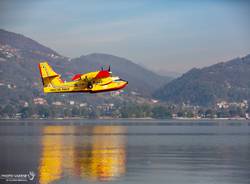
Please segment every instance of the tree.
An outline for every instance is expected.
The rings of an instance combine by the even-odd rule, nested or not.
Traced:
[[[226,109],[222,109],[224,108],[220,109],[217,113],[217,116],[220,118],[226,118],[230,117],[230,114],[228,110]]]
[[[89,113],[87,108],[81,108],[80,111],[80,115],[83,117],[88,117]]]
[[[23,118],[27,118],[30,117],[32,113],[32,109],[28,107],[22,107],[20,110],[21,115],[22,113],[21,117]]]
[[[184,109],[183,111],[182,109],[178,111],[177,114],[178,117],[184,117],[185,115]]]
[[[43,118],[48,118],[50,114],[50,111],[48,106],[44,106],[41,105],[37,106],[38,110],[38,115]]]
[[[154,107],[152,111],[152,117],[158,119],[164,119],[173,117],[171,115],[171,114],[166,107],[160,106],[156,106],[158,107]]]
[[[186,116],[189,118],[193,118],[194,117],[194,113],[193,112],[189,110],[188,112],[187,110]]]
[[[64,117],[71,117],[72,115],[72,111],[70,109],[66,108],[63,110],[63,113]]]
[[[229,109],[229,113],[230,117],[241,116],[239,117],[244,117],[245,115],[244,111],[240,108],[238,107],[233,107]]]
[[[15,108],[11,105],[6,105],[3,109],[3,114],[7,114],[9,117],[13,117],[15,114]]]
[[[205,112],[205,117],[208,118],[213,118],[216,114],[214,111],[215,110],[209,109],[208,108]],[[217,115],[217,116],[218,116],[219,115]]]
[[[79,108],[75,107],[73,107],[72,110],[72,116],[80,116],[80,112]]]
[[[149,105],[145,104],[144,104],[140,107],[141,111],[142,109],[143,117],[151,117],[152,115],[151,111],[152,113],[152,111],[151,107]]]
[[[95,109],[97,110],[93,110],[93,108],[89,114],[89,118],[94,119],[98,118],[100,115],[100,114],[99,110]]]

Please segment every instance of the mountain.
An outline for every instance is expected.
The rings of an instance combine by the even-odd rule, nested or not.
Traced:
[[[172,81],[161,88],[154,93],[155,97],[168,102],[173,103],[183,103],[195,105],[206,106],[214,105],[217,102],[223,100],[234,102],[236,101],[238,102],[245,99],[250,101],[250,55],[241,58],[237,58],[226,62],[219,63],[211,66],[200,69],[195,68],[182,75],[182,76]]]
[[[134,91],[141,96],[150,97],[153,91],[167,83],[171,79],[167,77],[163,77],[143,68],[129,60],[119,57],[106,54],[92,54],[73,59],[62,56],[53,50],[47,47],[42,45],[35,41],[22,35],[0,29],[0,77],[1,97],[0,101],[8,103],[10,98],[13,98],[13,101],[24,98],[25,99],[33,98],[36,96],[43,96],[43,95],[39,71],[37,66],[39,62],[46,60],[51,64],[55,71],[61,74],[63,78],[69,80],[74,74],[88,72],[95,70],[99,70],[102,66],[108,67],[110,64],[113,73],[118,75],[129,82],[129,84],[125,91],[130,94]],[[8,85],[15,87],[7,87]]]
[[[156,69],[152,70],[152,71],[162,76],[172,77],[173,78],[177,78],[181,76],[182,74],[178,72],[166,70],[164,69]]]
[[[0,29],[0,41],[1,45],[7,45],[12,46],[10,47],[20,50],[18,51],[31,52],[38,52],[46,54],[56,55],[60,56],[56,52],[49,48],[44,46],[33,40],[20,34],[13,33],[2,29]]]
[[[111,55],[98,53],[94,53],[74,59],[67,63],[66,68],[68,68],[72,71],[77,72],[75,73],[87,72],[99,69],[102,67],[107,68],[110,66],[113,73],[126,80],[129,81],[129,85],[126,87],[128,91],[133,91],[138,93],[144,96],[150,96],[157,88],[161,87],[172,79],[169,77],[163,77],[156,74],[138,65],[127,59]]]

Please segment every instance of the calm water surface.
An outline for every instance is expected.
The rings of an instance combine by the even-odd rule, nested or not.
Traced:
[[[27,174],[34,171],[35,178],[22,183],[39,183],[43,184],[56,183],[131,183],[149,184],[153,183],[194,184],[229,184],[233,183],[238,184],[250,184],[250,123],[246,122],[217,122],[209,123],[200,122],[182,123],[169,121],[157,124],[153,122],[143,123],[134,122],[112,123],[103,122],[93,123],[54,123],[50,122],[42,123],[31,122],[27,123],[11,123],[5,122],[0,124],[0,183],[15,183],[10,181],[6,181],[6,174]]]

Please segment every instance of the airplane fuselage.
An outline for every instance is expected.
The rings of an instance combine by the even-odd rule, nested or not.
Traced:
[[[91,83],[92,87],[93,88],[89,88],[88,84],[89,83],[81,80],[77,81],[64,82],[59,85],[55,85],[51,84],[46,87],[44,87],[44,92],[47,93],[54,93],[67,92],[71,93],[76,92],[87,92],[92,93],[108,91],[117,90],[124,88],[127,84],[129,82],[121,80],[111,81],[107,80],[105,83],[105,79],[103,79],[99,81],[95,81],[92,85]]]

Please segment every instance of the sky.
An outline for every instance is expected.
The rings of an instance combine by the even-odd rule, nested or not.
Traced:
[[[126,58],[147,68],[157,71],[172,71],[182,73],[187,71],[194,67],[202,67],[250,54],[250,2],[241,0],[188,0],[109,0],[21,0],[0,0],[0,28],[13,32],[20,33],[37,41],[40,43],[53,49],[62,55],[73,58],[93,53],[106,53]]]

